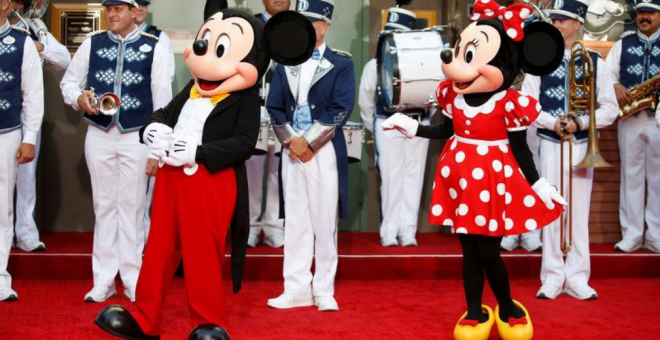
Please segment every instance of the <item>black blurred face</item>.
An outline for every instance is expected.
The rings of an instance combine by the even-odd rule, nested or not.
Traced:
[[[637,25],[640,31],[646,35],[649,36],[656,32],[660,24],[660,12],[656,12],[638,11],[636,19]]]

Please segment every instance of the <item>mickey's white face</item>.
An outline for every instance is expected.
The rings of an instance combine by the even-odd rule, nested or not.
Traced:
[[[496,67],[488,64],[494,59],[498,52],[502,41],[498,32],[494,27],[487,25],[478,25],[475,21],[465,29],[461,34],[453,50],[452,48],[453,56],[451,62],[442,64],[442,69],[445,76],[453,82],[453,90],[457,93],[461,94],[476,93],[484,93],[493,91],[499,88],[503,82],[503,78],[502,71]]]

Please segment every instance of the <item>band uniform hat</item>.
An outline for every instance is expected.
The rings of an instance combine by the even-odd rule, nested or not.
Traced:
[[[322,20],[328,23],[331,23],[333,13],[334,9],[334,0],[298,0],[296,6],[296,11],[308,18],[311,21],[317,21]]]
[[[637,4],[634,9],[637,11],[652,12],[656,12],[660,11],[660,0],[640,0]]]
[[[577,20],[584,24],[586,15],[587,13],[588,5],[586,2],[578,0],[556,0],[554,9],[548,10],[549,17],[557,19],[572,19]]]

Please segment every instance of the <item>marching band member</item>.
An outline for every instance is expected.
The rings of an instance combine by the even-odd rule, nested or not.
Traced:
[[[16,247],[28,252],[45,250],[45,244],[40,241],[39,234],[35,220],[36,192],[36,169],[39,156],[41,140],[41,129],[37,135],[35,147],[35,161],[19,165],[16,186],[16,221],[15,225]],[[28,27],[32,39],[42,60],[58,71],[66,70],[71,60],[68,49],[56,40],[51,33],[46,30],[43,43],[32,27]],[[18,15],[31,5],[32,0],[12,0],[11,5],[12,11],[9,11],[7,16],[11,25],[20,25],[20,20]]]
[[[0,301],[12,301],[18,299],[18,295],[12,288],[12,279],[7,270],[9,255],[13,237],[13,194],[19,164],[25,164],[35,159],[35,148],[44,113],[43,74],[37,49],[27,30],[12,27],[5,16],[10,10],[10,0],[0,0],[0,198]]]
[[[275,147],[269,143],[267,155],[253,155],[246,163],[248,179],[250,206],[250,233],[248,241],[248,246],[255,247],[259,242],[259,236],[263,230],[264,236],[264,244],[278,248],[284,246],[284,220],[279,218],[280,210],[279,187],[279,157],[275,156]],[[291,0],[262,0],[265,11],[256,15],[264,24],[275,14],[289,9]],[[270,84],[273,74],[273,65],[272,63],[262,82]],[[268,111],[262,105],[262,121],[269,121]],[[266,175],[266,191],[262,184]],[[268,93],[261,93],[263,98],[267,97]],[[261,87],[262,91],[270,86]],[[267,199],[263,202],[264,193]]]
[[[267,108],[271,116],[276,133],[285,150],[281,157],[281,173],[286,225],[284,252],[284,293],[276,298],[268,300],[268,305],[274,308],[288,308],[317,305],[320,311],[338,310],[338,305],[334,297],[334,281],[338,262],[337,245],[337,217],[347,218],[348,165],[347,150],[342,128],[349,117],[355,102],[354,68],[348,53],[330,49],[323,41],[330,26],[334,4],[333,0],[299,0],[296,9],[312,21],[317,36],[316,49],[312,57],[302,64],[294,67],[277,66],[267,101]],[[315,258],[315,274],[311,273],[312,262]]]
[[[649,110],[645,110],[618,122],[618,137],[621,162],[621,178],[619,214],[622,231],[622,240],[615,245],[616,250],[629,252],[642,248],[645,221],[648,226],[644,243],[646,249],[660,253],[660,206],[656,203],[660,196],[660,131],[656,125],[660,126],[660,116]],[[629,89],[657,75],[660,68],[660,34],[658,29],[660,24],[660,0],[654,0],[647,2],[639,2],[635,8],[637,12],[636,19],[638,30],[624,33],[621,39],[614,44],[607,57],[607,64],[616,82],[614,87],[618,101],[623,105],[628,104],[632,99]],[[648,193],[646,208],[644,208],[645,196],[645,188]]]
[[[392,114],[387,112],[377,98],[377,61],[374,57],[367,63],[361,76],[359,103],[363,123],[367,129],[374,134],[376,154],[376,166],[381,182],[380,192],[381,208],[380,243],[384,246],[416,246],[417,242],[415,237],[424,178],[425,163],[428,150],[429,140],[421,138],[409,139],[395,131],[383,131],[380,126]],[[415,23],[416,15],[412,12],[399,7],[389,8],[390,14],[385,25],[385,30],[393,30],[410,31]],[[424,125],[429,125],[430,121],[429,110],[421,110],[406,112],[406,114],[418,120]]]
[[[139,6],[138,9],[138,14],[133,22],[143,31],[154,36],[158,37],[158,44],[162,45],[165,51],[168,51],[165,54],[169,57],[168,64],[168,68],[171,74],[171,83],[174,80],[175,66],[174,54],[172,48],[169,36],[163,31],[152,25],[148,25],[146,22],[146,18],[148,14],[149,5],[151,4],[151,0],[136,0]],[[151,221],[151,211],[155,178],[150,175],[148,180],[147,199],[144,219],[145,237],[148,237]]]
[[[559,185],[563,175],[568,184],[568,167],[560,170],[560,148],[565,147],[565,162],[574,165],[579,163],[585,156],[587,149],[589,114],[579,113],[566,124],[565,130],[573,136],[573,160],[568,159],[568,145],[559,141],[562,128],[559,116],[565,113],[569,105],[569,92],[565,86],[568,82],[568,64],[571,54],[570,48],[578,39],[578,33],[584,21],[587,4],[577,0],[565,0],[561,8],[550,10],[550,17],[563,36],[565,44],[564,59],[561,65],[552,73],[541,77],[528,75],[523,84],[522,91],[539,100],[542,110],[535,124],[538,128],[537,135],[541,138],[540,147],[540,174],[550,182]],[[588,224],[594,168],[579,169],[573,168],[573,202],[569,202],[568,210],[573,208],[572,217],[573,230],[573,250],[569,252],[564,263],[560,246],[560,224],[559,219],[543,229],[543,250],[541,276],[542,286],[537,294],[538,298],[553,299],[563,292],[579,299],[597,299],[597,292],[588,285],[590,270],[589,235]],[[616,119],[618,108],[614,94],[612,80],[606,65],[596,52],[589,52],[594,63],[595,73],[597,128],[607,127]],[[581,75],[576,75],[577,81],[581,82]],[[560,218],[567,219],[569,211]],[[567,183],[564,192],[569,192]]]
[[[134,301],[136,284],[142,261],[142,253],[145,241],[144,218],[148,175],[154,175],[158,165],[157,159],[148,159],[148,149],[140,143],[138,132],[153,111],[166,105],[172,99],[171,76],[169,69],[168,51],[158,42],[158,38],[141,30],[134,23],[138,10],[136,0],[104,0],[110,30],[91,33],[78,49],[61,83],[62,92],[66,103],[75,109],[84,111],[84,118],[89,124],[85,145],[85,156],[91,179],[94,203],[95,223],[93,256],[94,288],[84,297],[87,302],[101,302],[116,294],[114,280],[119,271],[124,287],[124,295]],[[90,100],[95,95],[83,88],[94,88],[98,95],[108,92],[120,94],[121,105],[114,115],[101,114]]]

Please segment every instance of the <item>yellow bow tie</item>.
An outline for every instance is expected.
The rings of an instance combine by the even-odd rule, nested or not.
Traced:
[[[225,99],[231,94],[227,93],[226,94],[222,94],[216,95],[210,98],[212,104],[215,105]],[[197,90],[195,86],[194,85],[191,89],[190,94],[190,99],[193,99],[206,98],[200,94]]]

